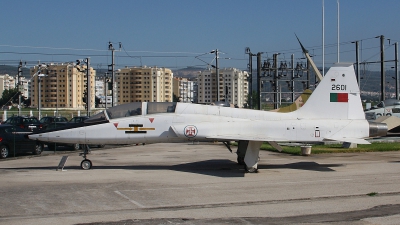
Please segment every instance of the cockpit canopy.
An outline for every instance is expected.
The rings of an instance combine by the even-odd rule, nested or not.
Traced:
[[[150,114],[165,113],[174,113],[176,106],[177,102],[133,102],[135,103],[130,103],[116,106],[105,110],[95,115],[84,121],[84,123],[97,123],[119,118],[126,117],[146,115]]]

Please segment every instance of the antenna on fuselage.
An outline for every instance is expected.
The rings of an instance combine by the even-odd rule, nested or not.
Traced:
[[[302,44],[296,34],[295,35],[296,37],[302,49],[302,50],[311,66],[313,68],[314,72],[316,75],[319,81],[320,81],[324,78],[323,77],[316,66],[308,52]]]

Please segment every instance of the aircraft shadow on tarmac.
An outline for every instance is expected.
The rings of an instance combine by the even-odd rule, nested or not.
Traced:
[[[215,159],[213,160],[208,160],[188,163],[173,165],[104,165],[96,166],[94,163],[93,170],[115,169],[130,170],[169,170],[192,173],[200,174],[219,177],[244,177],[244,166],[239,165],[235,162],[225,159]],[[264,165],[259,163],[258,167],[260,170],[283,169],[291,169],[324,172],[331,172],[336,171],[330,168],[344,166],[341,164],[319,164],[315,162],[296,162],[298,163],[282,164],[283,165],[276,164],[274,165],[270,164]],[[48,167],[31,167],[9,168],[3,168],[9,170],[54,170],[57,168],[50,166]],[[63,168],[66,170],[81,170],[80,166],[69,166],[68,164]]]
[[[274,165],[270,164],[266,165],[259,164],[258,167],[260,169],[289,169],[306,170],[310,171],[327,172],[332,172],[336,170],[331,169],[335,167],[340,167],[344,165],[342,164],[321,164],[314,162],[295,162],[297,163],[283,164],[278,164]]]

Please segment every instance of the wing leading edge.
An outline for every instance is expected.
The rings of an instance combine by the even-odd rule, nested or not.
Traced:
[[[260,136],[256,135],[254,136],[238,134],[239,135],[212,135],[204,137],[207,139],[228,140],[239,140],[258,141],[271,141],[282,142],[289,141],[291,140],[284,138],[286,137],[276,138],[264,136]]]

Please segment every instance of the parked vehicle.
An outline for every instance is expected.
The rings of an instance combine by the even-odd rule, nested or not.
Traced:
[[[0,158],[6,158],[10,156],[13,156],[20,153],[24,153],[31,152],[35,155],[40,155],[43,150],[43,143],[33,140],[29,139],[26,134],[31,134],[32,132],[27,131],[17,126],[12,125],[8,124],[2,124],[0,127]]]
[[[43,125],[44,130],[49,124],[59,122],[68,122],[68,119],[64,117],[58,116],[45,116],[40,119],[40,121]]]
[[[35,131],[43,129],[43,124],[35,117],[16,116],[14,116],[7,119],[7,120],[2,123],[5,124],[9,124],[14,125],[26,130],[31,131]]]
[[[366,117],[367,120],[375,120],[380,117],[383,116],[393,116],[400,117],[400,101],[393,99],[388,99],[384,101],[382,101],[378,104],[368,109],[364,110]]]
[[[75,116],[77,117],[73,117],[69,122],[70,123],[83,123],[87,118],[88,120],[89,116]]]

